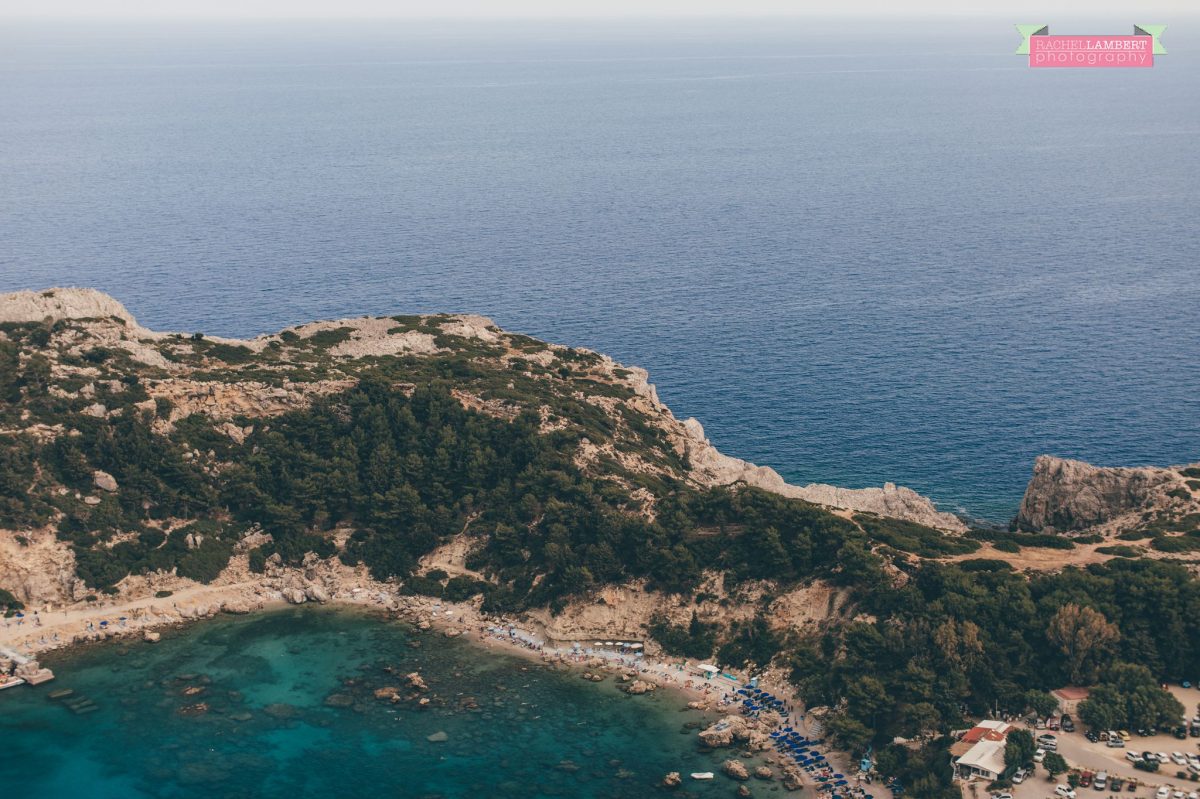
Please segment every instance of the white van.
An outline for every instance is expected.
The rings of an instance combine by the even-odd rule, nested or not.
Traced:
[[[1093,788],[1098,791],[1102,791],[1106,789],[1107,786],[1108,776],[1106,772],[1098,772],[1093,779]]]

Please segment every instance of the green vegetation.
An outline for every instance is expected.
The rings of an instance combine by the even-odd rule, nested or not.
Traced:
[[[1007,735],[1004,756],[1007,771],[1031,765],[1037,748],[1032,733],[1024,729],[1014,729]]]
[[[1071,539],[1055,535],[1047,534],[1012,532],[978,529],[973,529],[966,535],[978,540],[991,542],[997,550],[1017,552],[1022,547],[1060,549],[1073,549],[1075,545]]]
[[[924,557],[936,557],[950,555],[967,554],[978,550],[980,546],[977,542],[969,539],[951,537],[942,532],[913,522],[859,513],[855,515],[855,521],[873,538],[897,549]]]
[[[1189,536],[1159,536],[1151,540],[1150,545],[1154,550],[1169,553],[1184,553],[1200,551],[1200,538]]]
[[[1138,557],[1142,554],[1142,548],[1125,545],[1113,545],[1111,546],[1098,547],[1096,551],[1101,554],[1105,554],[1114,556],[1131,558]]]
[[[650,625],[650,634],[668,653],[681,656],[703,660],[709,659],[715,648],[719,629],[719,625],[702,623],[694,611],[688,626],[673,626],[664,618],[660,616],[653,618]]]
[[[1079,707],[1080,718],[1093,729],[1156,729],[1160,726],[1176,723],[1184,712],[1183,706],[1168,692],[1161,688],[1148,668],[1141,665],[1118,663],[1110,667],[1105,674],[1103,682],[1092,689],[1090,695]]]
[[[984,529],[956,537],[916,524],[859,513],[851,521],[812,505],[746,487],[699,490],[678,479],[686,467],[658,426],[630,406],[631,387],[605,379],[595,354],[558,348],[549,366],[500,356],[547,351],[546,345],[517,335],[491,345],[442,333],[439,317],[396,317],[393,331],[432,334],[444,354],[336,360],[324,351],[350,337],[351,327],[324,330],[304,339],[287,330],[262,354],[201,338],[171,338],[160,346],[200,381],[358,379],[356,386],[270,420],[234,419],[255,431],[238,445],[202,414],[177,420],[169,437],[151,428],[172,411],[166,399],[145,405],[158,374],[115,346],[84,348],[78,356],[58,351],[59,360],[87,371],[50,388],[59,324],[0,325],[0,424],[35,423],[72,431],[42,440],[30,434],[0,436],[0,526],[25,530],[52,522],[76,555],[78,574],[96,594],[110,591],[128,575],[166,569],[205,583],[220,574],[249,525],[258,525],[271,541],[248,552],[250,570],[263,574],[271,557],[296,566],[310,552],[366,566],[377,579],[396,579],[401,590],[458,601],[482,594],[485,610],[507,611],[561,606],[603,585],[638,579],[663,592],[693,595],[709,570],[722,573],[724,603],[761,596],[760,611],[783,592],[819,581],[838,590],[838,613],[815,627],[781,629],[763,611],[742,621],[654,618],[650,632],[668,652],[738,667],[784,666],[808,703],[839,708],[826,722],[830,738],[854,752],[873,746],[881,771],[899,777],[915,799],[953,797],[945,735],[971,715],[1002,711],[1045,715],[1055,702],[1048,689],[1100,680],[1086,712],[1102,726],[1131,726],[1176,714],[1156,681],[1192,679],[1200,672],[1200,584],[1182,563],[1138,558],[1141,549],[1123,544],[1099,548],[1115,560],[1051,573],[1018,573],[1003,558],[967,558],[986,542],[1002,553],[1029,547],[1064,549],[1097,540]],[[1200,515],[1146,520],[1147,531],[1123,537],[1174,554],[1200,550]],[[484,578],[416,572],[421,558],[459,534],[472,539],[467,567]],[[584,438],[652,465],[636,472],[608,454],[585,467],[575,457]],[[101,492],[92,484],[95,469],[114,475],[120,490]],[[888,744],[898,736],[929,741],[918,751]],[[463,393],[483,402],[487,413],[463,407]],[[341,550],[334,542],[338,526],[354,530]],[[104,419],[83,412],[94,402],[111,411]]]
[[[1067,771],[1069,767],[1064,757],[1056,752],[1047,752],[1043,761],[1042,765],[1049,775],[1052,778]]]
[[[0,612],[8,613],[24,609],[24,605],[9,591],[0,587]]]

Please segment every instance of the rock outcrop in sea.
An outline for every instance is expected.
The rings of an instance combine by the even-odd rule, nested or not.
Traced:
[[[1099,467],[1080,461],[1042,455],[1036,459],[1032,475],[1013,524],[1022,531],[1053,533],[1076,532],[1104,526],[1131,527],[1167,512],[1179,514],[1200,510],[1200,499],[1188,484],[1183,471],[1190,467]]]

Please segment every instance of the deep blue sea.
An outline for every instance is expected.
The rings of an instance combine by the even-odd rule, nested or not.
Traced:
[[[776,468],[789,479],[859,486],[896,481],[977,516],[1003,522],[1014,512],[1035,455],[1046,452],[1112,465],[1184,462],[1200,458],[1200,73],[1196,19],[1167,20],[1166,54],[1147,70],[1030,70],[1013,51],[1019,40],[1008,18],[948,22],[763,21],[266,23],[145,25],[11,24],[0,28],[0,290],[75,283],[108,290],[148,326],[244,337],[319,317],[464,310],[486,314],[508,329],[599,350],[647,369],[677,416],[698,416],[720,449]],[[1132,20],[1049,20],[1055,33],[1128,33]]]

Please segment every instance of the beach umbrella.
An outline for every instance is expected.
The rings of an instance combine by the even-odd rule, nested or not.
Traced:
[[[640,643],[633,643],[629,646],[634,649],[640,649],[644,648],[644,645]]]
[[[19,611],[15,613],[15,617],[22,618],[26,615],[22,612]]]
[[[607,641],[603,643],[607,646],[612,646],[614,645],[613,642],[609,641]]]
[[[604,645],[603,642],[595,642],[594,645],[595,646],[599,647]]]

